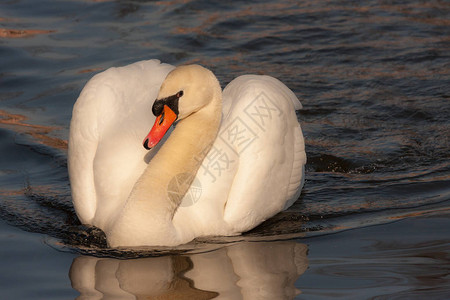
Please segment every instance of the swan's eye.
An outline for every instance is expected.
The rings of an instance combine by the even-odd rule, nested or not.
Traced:
[[[183,96],[184,92],[183,91],[179,91],[176,95],[177,98],[179,98]]]
[[[160,118],[158,126],[159,125],[161,125],[164,120],[165,115],[164,111],[163,111]]]

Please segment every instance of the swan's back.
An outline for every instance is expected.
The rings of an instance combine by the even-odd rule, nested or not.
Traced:
[[[142,172],[146,165],[143,159],[147,152],[142,146],[142,139],[152,125],[155,119],[151,111],[151,107],[157,96],[160,87],[167,74],[174,67],[166,64],[162,64],[157,60],[138,62],[124,67],[112,68],[94,76],[86,85],[82,91],[74,106],[70,128],[68,163],[73,201],[77,214],[82,223],[92,224],[104,228],[106,220],[110,219],[111,214],[120,210],[123,203],[128,197],[134,184]]]

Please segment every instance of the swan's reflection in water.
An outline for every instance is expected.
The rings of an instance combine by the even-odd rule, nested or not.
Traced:
[[[124,260],[83,256],[74,259],[70,272],[70,277],[73,288],[80,292],[79,299],[208,299],[293,299],[300,291],[294,287],[294,283],[307,268],[306,245],[288,241],[278,242],[243,242],[235,244],[210,252],[197,254],[169,256]]]

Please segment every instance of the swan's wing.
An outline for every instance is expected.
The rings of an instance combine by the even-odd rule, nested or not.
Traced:
[[[238,163],[224,209],[224,220],[233,227],[236,232],[241,232],[251,229],[256,225],[291,205],[298,199],[304,180],[304,167],[306,160],[303,135],[295,113],[296,108],[301,108],[301,104],[293,93],[285,85],[275,78],[267,76],[245,75],[235,79],[223,91],[225,115],[219,136],[237,156]]]
[[[154,122],[155,118],[151,112],[151,108],[161,85],[167,74],[174,67],[166,64],[162,64],[157,60],[138,62],[124,67],[116,68],[111,68],[95,76],[86,84],[74,106],[70,128],[68,164],[74,207],[82,223],[92,224],[102,227],[103,223],[127,198],[133,185],[141,174],[146,165],[143,159],[147,152],[142,146],[142,141]]]
[[[302,132],[295,113],[296,108],[300,109],[301,105],[295,95],[286,86],[276,79],[268,76],[245,75],[235,79],[223,90],[223,112],[222,123],[217,138],[203,161],[190,188],[184,198],[173,219],[175,226],[180,228],[179,232],[196,232],[192,237],[210,235],[229,235],[247,231],[282,210],[290,206],[298,199],[304,180],[304,168],[306,157]]]

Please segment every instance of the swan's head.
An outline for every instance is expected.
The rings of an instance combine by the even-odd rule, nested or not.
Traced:
[[[148,150],[157,145],[170,127],[175,121],[184,119],[208,105],[212,100],[217,92],[220,91],[220,86],[214,74],[207,69],[199,65],[187,65],[185,66],[180,66],[176,68],[168,74],[161,87],[158,96],[153,105],[152,112],[157,118],[150,132],[144,140],[144,147]]]

